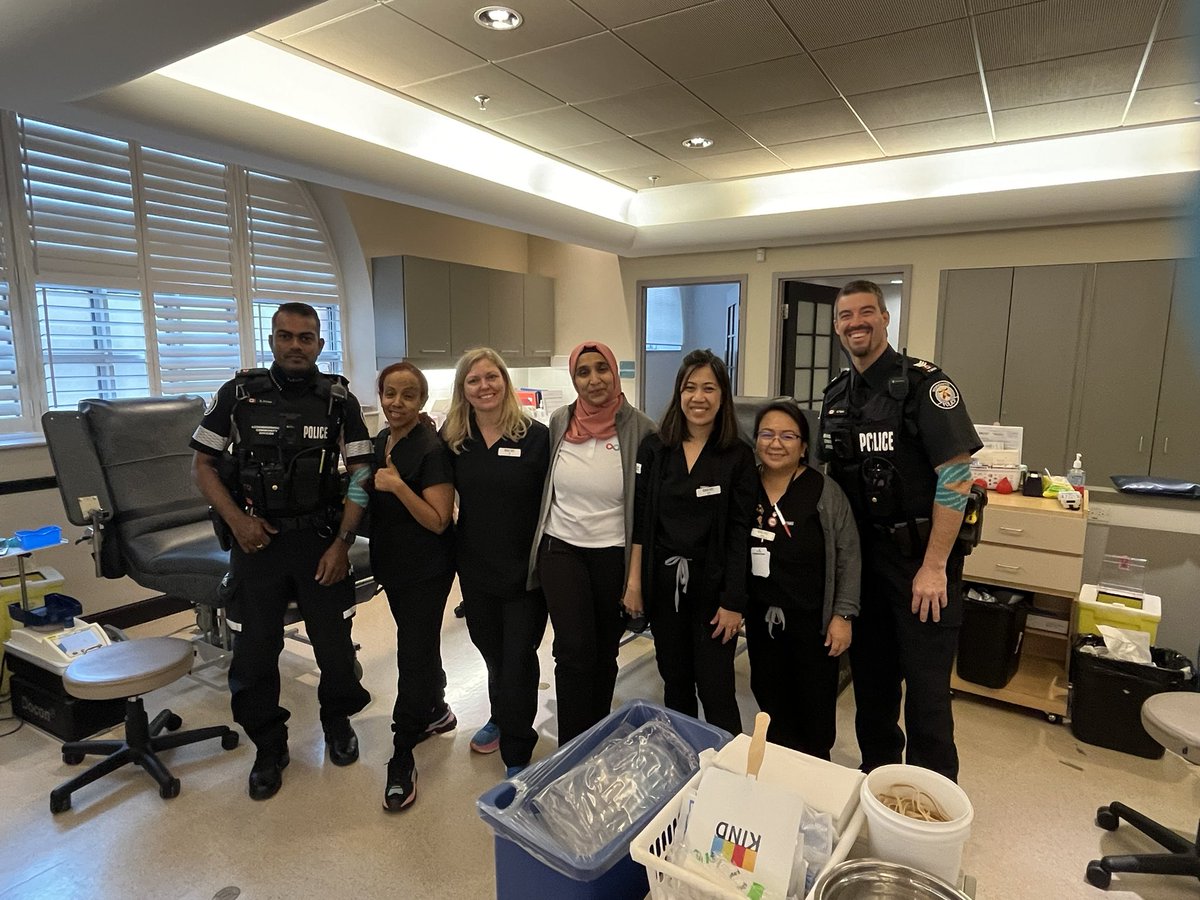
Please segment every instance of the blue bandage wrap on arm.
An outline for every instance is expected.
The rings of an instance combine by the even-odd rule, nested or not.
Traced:
[[[363,484],[370,476],[370,468],[362,467],[351,472],[349,484],[346,493],[346,499],[365,509],[368,505],[369,498]]]
[[[938,472],[938,476],[935,500],[937,504],[959,512],[965,510],[968,498],[967,492],[960,492],[949,485],[956,484],[970,484],[970,468],[968,463],[951,463],[943,466]]]

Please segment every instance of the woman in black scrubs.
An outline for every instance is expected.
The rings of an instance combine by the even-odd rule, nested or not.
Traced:
[[[541,492],[549,462],[549,429],[525,414],[518,402],[506,365],[494,349],[480,348],[466,352],[456,366],[451,405],[442,434],[452,454],[458,502],[456,562],[469,634],[487,666],[491,718],[470,741],[473,751],[485,753],[499,749],[509,777],[529,764],[537,739],[534,723],[540,674],[537,653],[548,617],[542,590],[526,590],[526,566],[537,522]]]
[[[384,589],[397,626],[398,691],[393,713],[394,753],[387,767],[384,808],[391,812],[407,808],[415,800],[417,773],[412,749],[428,736],[453,730],[458,722],[445,700],[446,678],[440,657],[440,633],[446,602],[454,577],[453,531],[450,527],[454,494],[451,456],[430,422],[420,411],[429,397],[425,375],[412,363],[402,362],[384,368],[378,379],[380,406],[388,426],[374,440],[375,471],[368,509],[371,530],[370,555],[373,574]]]
[[[751,569],[746,634],[751,669],[751,689],[761,709],[770,714],[769,741],[827,760],[836,737],[836,710],[839,657],[851,643],[852,621],[859,611],[860,555],[857,527],[847,500],[838,485],[808,465],[809,425],[794,399],[782,398],[767,404],[757,413],[754,430],[760,466],[760,483],[751,531]]]
[[[746,604],[750,521],[757,485],[753,453],[739,436],[725,362],[706,349],[689,352],[677,373],[673,401],[663,417],[658,434],[647,437],[639,449],[634,556],[624,601],[630,616],[645,612],[653,632],[658,667],[664,682],[665,706],[695,717],[698,713],[697,694],[707,721],[736,735],[743,730],[735,694],[734,651]]]

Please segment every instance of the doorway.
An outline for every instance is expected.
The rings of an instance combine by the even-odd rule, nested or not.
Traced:
[[[684,357],[694,349],[709,349],[726,363],[735,395],[739,377],[742,301],[745,286],[744,279],[732,277],[712,280],[684,280],[640,283],[640,351],[639,406],[651,418],[658,420],[671,402],[675,376]]]

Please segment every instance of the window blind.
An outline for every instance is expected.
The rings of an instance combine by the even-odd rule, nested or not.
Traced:
[[[5,195],[3,174],[0,170],[0,421],[12,422],[22,416],[22,406],[16,360],[15,335],[13,326],[9,284],[9,256],[6,221],[7,203]]]

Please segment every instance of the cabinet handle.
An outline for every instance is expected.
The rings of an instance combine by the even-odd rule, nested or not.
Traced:
[[[422,354],[440,354],[448,352],[444,349],[423,349],[419,351]]]
[[[1017,535],[1024,533],[1024,529],[1008,526],[1000,526],[999,529],[1002,533]]]
[[[505,354],[522,355],[522,350],[513,348],[511,349],[506,349],[502,348],[499,353]]]
[[[1138,445],[1138,453],[1141,453],[1143,450],[1144,435],[1140,435]]]
[[[1018,565],[1009,565],[997,563],[995,565],[996,568],[1011,571],[1019,571],[1022,567]]]
[[[1169,436],[1164,438],[1163,453],[1166,454],[1167,452],[1168,444],[1169,440]]]

